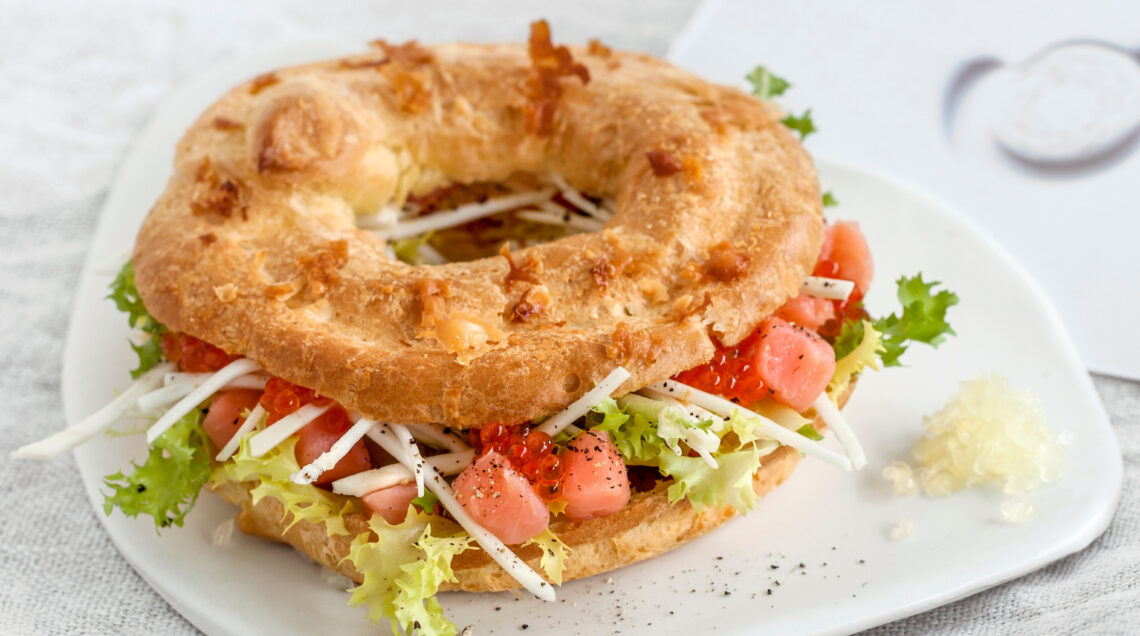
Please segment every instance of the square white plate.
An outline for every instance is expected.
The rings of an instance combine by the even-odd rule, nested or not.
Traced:
[[[842,202],[829,216],[859,220],[869,239],[876,262],[876,282],[866,302],[874,314],[895,311],[893,279],[920,271],[959,293],[963,302],[950,312],[957,335],[936,352],[918,344],[905,357],[908,367],[865,376],[846,411],[865,445],[871,464],[860,473],[845,473],[807,459],[786,484],[761,502],[759,510],[671,553],[603,576],[562,586],[557,604],[517,599],[511,594],[443,594],[442,602],[457,625],[477,625],[477,634],[518,633],[525,626],[533,633],[704,633],[712,628],[725,634],[850,632],[920,612],[1015,577],[1084,547],[1104,530],[1115,508],[1121,482],[1121,458],[1107,417],[1049,301],[1014,261],[955,212],[899,183],[844,165],[820,160],[821,180]],[[101,477],[146,454],[142,438],[98,438],[75,452],[89,497],[120,552],[155,589],[194,624],[209,634],[376,633],[360,609],[346,609],[347,596],[323,582],[318,568],[286,548],[236,534],[225,549],[210,546],[215,527],[233,514],[233,507],[205,493],[185,525],[156,536],[151,520],[102,515]],[[1024,527],[998,522],[999,494],[964,492],[946,499],[894,498],[878,471],[893,459],[904,458],[920,431],[922,416],[937,411],[961,381],[991,368],[1043,396],[1051,427],[1074,434],[1067,455],[1070,477],[1036,495],[1038,517]],[[78,292],[65,355],[63,390],[67,419],[75,423],[126,385],[132,364],[125,319],[104,299],[116,256],[128,251],[139,223],[165,184],[176,140],[196,115],[237,81],[276,66],[348,52],[339,40],[310,41],[231,60],[178,90],[151,122],[128,157],[107,200]],[[888,540],[887,530],[904,516],[914,521],[914,536],[900,543]]]

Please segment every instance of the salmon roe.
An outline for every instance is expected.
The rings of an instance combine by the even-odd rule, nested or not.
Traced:
[[[718,394],[730,399],[734,399],[744,404],[750,404],[760,400],[768,394],[753,362],[761,337],[758,330],[736,345],[728,347],[718,343],[711,361],[675,375],[673,379],[710,393]]]
[[[219,370],[240,357],[228,354],[220,348],[187,334],[181,333],[168,332],[163,334],[160,344],[164,355],[167,359],[176,364],[181,371],[193,373],[211,372]]]
[[[267,413],[267,426],[296,411],[306,404],[313,404],[317,406],[326,406],[332,404],[333,400],[327,397],[318,395],[312,390],[302,386],[292,384],[278,377],[273,377],[268,380],[265,390],[259,401]],[[347,413],[339,407],[326,413],[326,417],[338,417],[342,415],[347,421]],[[341,411],[340,415],[334,415],[333,411]]]
[[[470,429],[469,434],[469,441],[479,455],[492,450],[505,456],[514,468],[528,479],[544,501],[550,502],[558,499],[561,495],[561,481],[564,473],[561,459],[556,453],[555,444],[549,435],[540,431],[532,431],[528,423],[506,426],[500,423],[489,423],[478,429]]]

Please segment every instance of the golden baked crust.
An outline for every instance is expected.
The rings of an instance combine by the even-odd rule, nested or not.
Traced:
[[[733,344],[795,292],[818,256],[823,226],[818,183],[810,158],[769,106],[737,90],[716,86],[650,56],[571,49],[592,79],[564,78],[551,135],[539,136],[525,129],[532,67],[524,45],[455,45],[397,48],[277,71],[237,86],[203,114],[178,145],[171,181],[140,230],[133,258],[138,289],[149,311],[165,325],[253,359],[273,374],[316,390],[369,417],[394,422],[439,422],[461,427],[525,421],[560,410],[620,364],[633,374],[621,390],[640,387],[706,361],[713,353],[712,336]],[[550,293],[540,321],[511,322],[512,309],[536,283],[507,279],[509,264],[502,256],[440,266],[413,267],[384,257],[384,239],[355,227],[354,214],[373,212],[444,184],[501,181],[520,171],[537,175],[560,174],[582,191],[616,199],[618,211],[605,230],[531,247],[513,255]],[[438,333],[467,327],[505,334],[494,346],[465,349]],[[649,163],[649,151],[662,151],[680,170],[659,177]]]
[[[578,524],[560,515],[552,521],[550,528],[571,550],[562,579],[569,581],[616,569],[648,559],[678,547],[718,527],[736,514],[732,508],[706,508],[698,513],[686,500],[670,505],[666,492],[667,484],[659,482],[653,491],[634,493],[629,504],[618,513]],[[270,540],[291,544],[321,564],[358,582],[363,580],[351,563],[345,560],[354,536],[368,530],[366,513],[348,514],[345,519],[348,535],[328,537],[322,525],[300,520],[285,530],[292,519],[286,519],[283,505],[271,497],[264,497],[254,506],[248,491],[256,484],[230,482],[215,488],[215,492],[241,508],[235,520],[241,531]],[[458,582],[444,584],[440,589],[478,592],[519,588],[518,582],[493,562],[485,552],[477,548],[457,555],[452,563]],[[784,482],[798,464],[801,455],[791,447],[781,446],[763,459],[761,469],[754,475],[753,488],[762,497]],[[510,546],[534,570],[540,572],[541,548]],[[827,429],[818,416],[812,425],[820,432]],[[854,381],[839,401],[842,407],[853,389]]]

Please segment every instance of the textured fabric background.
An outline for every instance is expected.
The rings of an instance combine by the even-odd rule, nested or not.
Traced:
[[[404,1],[340,2],[287,1],[268,6],[221,1],[175,2],[4,2],[0,3],[0,273],[0,403],[5,404],[0,427],[0,634],[191,634],[197,631],[175,612],[119,557],[82,492],[79,476],[69,456],[46,464],[8,460],[9,451],[63,425],[59,384],[62,351],[74,289],[98,213],[123,155],[165,94],[203,67],[234,53],[314,33],[342,33],[361,42],[380,36],[397,41],[414,37],[433,42],[457,39],[516,40],[523,38],[528,20],[541,15],[553,21],[557,40],[580,41],[595,36],[614,46],[661,55],[696,7],[692,0],[529,3],[501,1],[446,4]],[[1136,580],[1140,564],[1140,501],[1140,384],[1096,376],[1095,380],[1115,424],[1125,457],[1124,497],[1112,527],[1090,548],[1031,575],[934,611],[877,629],[877,634],[946,633],[979,634],[1096,632],[1125,634],[1140,625]]]

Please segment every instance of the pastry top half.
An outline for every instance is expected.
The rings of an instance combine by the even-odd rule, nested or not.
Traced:
[[[620,364],[633,374],[618,392],[632,390],[709,360],[717,341],[734,344],[796,292],[818,255],[824,229],[818,181],[809,156],[768,104],[732,88],[717,86],[650,56],[571,47],[573,66],[552,70],[551,58],[524,45],[383,46],[360,56],[279,70],[237,86],[204,113],[178,145],[173,176],[140,230],[133,258],[138,289],[150,313],[167,326],[257,361],[267,372],[331,397],[351,410],[383,421],[442,423],[462,428],[531,420],[560,411]],[[541,184],[558,177],[591,196],[615,199],[617,212],[601,232],[575,235],[510,253],[436,266],[412,266],[387,257],[383,235],[356,227],[356,219],[446,186],[531,180]]]

